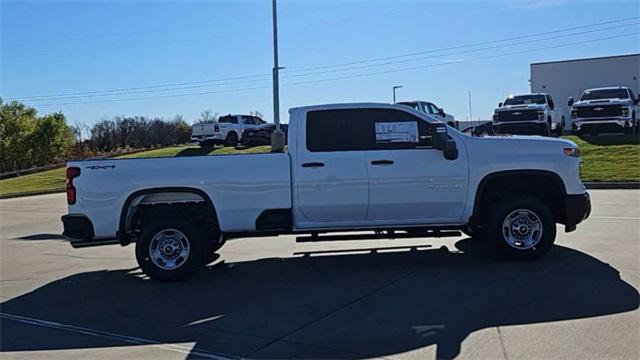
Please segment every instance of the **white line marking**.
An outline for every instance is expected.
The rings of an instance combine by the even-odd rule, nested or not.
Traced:
[[[157,341],[138,337],[133,337],[105,331],[65,324],[6,313],[0,313],[0,318],[3,318],[27,324],[61,330],[101,338],[111,340],[120,341],[136,345],[152,345],[157,346],[165,350],[171,351],[187,355],[193,355],[206,358],[222,360],[233,359],[234,358],[202,350],[193,350],[189,347],[176,344],[164,344]]]
[[[600,219],[610,219],[629,220],[640,220],[640,217],[629,217],[605,216],[590,216],[587,220],[591,218]]]

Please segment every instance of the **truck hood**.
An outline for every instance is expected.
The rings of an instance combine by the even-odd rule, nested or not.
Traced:
[[[614,98],[612,99],[606,99],[586,100],[578,101],[573,104],[573,107],[589,106],[606,105],[632,105],[632,99],[622,99]]]
[[[546,109],[546,105],[542,104],[529,104],[527,105],[508,105],[498,108],[495,109],[495,112],[509,111],[516,110],[538,110],[542,111]]]
[[[563,148],[578,148],[577,144],[567,139],[538,136],[514,135],[502,135],[500,136],[495,136],[475,137],[467,136],[467,142],[473,152],[475,147],[479,148],[489,148],[505,154],[522,153],[534,153],[550,151],[556,152],[561,156]]]

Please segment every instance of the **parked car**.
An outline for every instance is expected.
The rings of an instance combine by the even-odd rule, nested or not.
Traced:
[[[617,132],[622,131],[628,133],[637,133],[639,125],[636,113],[636,106],[638,103],[638,98],[634,96],[633,92],[630,88],[621,86],[617,87],[609,87],[589,89],[584,91],[578,102],[574,102],[573,98],[569,98],[568,104],[571,108],[572,128],[575,133],[579,134],[584,133],[597,134],[600,132]]]
[[[175,281],[185,278],[209,260],[228,238],[288,234],[312,234],[313,241],[322,241],[325,232],[370,231],[395,236],[404,230],[406,237],[459,236],[461,231],[473,236],[486,238],[496,252],[513,259],[535,259],[550,251],[556,236],[556,223],[562,224],[568,233],[590,214],[590,198],[579,178],[579,148],[569,140],[534,137],[471,137],[447,126],[432,116],[403,105],[364,103],[294,107],[290,112],[287,152],[278,153],[138,159],[107,159],[69,162],[66,169],[68,213],[62,217],[64,233],[73,247],[136,243],[136,258],[142,270],[152,278],[163,281]]]
[[[496,134],[520,134],[527,135],[562,136],[565,124],[565,118],[561,111],[557,108],[553,99],[549,94],[542,93],[532,94],[514,95],[510,96],[494,110],[493,121],[493,129]]]
[[[241,143],[247,146],[271,145],[271,135],[275,130],[275,124],[271,123],[266,123],[250,129],[246,129],[243,133],[241,140]],[[286,142],[286,137],[288,128],[288,124],[280,124],[281,131],[285,134],[285,144]]]
[[[227,146],[235,146],[241,138],[243,131],[267,123],[259,117],[248,115],[230,115],[220,117],[217,121],[193,125],[191,140],[196,142],[201,146],[209,146],[219,144],[223,144]]]
[[[430,115],[452,127],[457,128],[455,120],[453,116],[449,114],[445,113],[444,109],[439,107],[434,104],[430,102],[422,101],[407,101],[403,102],[398,102],[397,104],[405,105]]]

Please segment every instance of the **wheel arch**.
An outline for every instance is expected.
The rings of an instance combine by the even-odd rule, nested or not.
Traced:
[[[132,193],[128,196],[123,205],[121,210],[118,227],[117,237],[122,246],[131,243],[129,232],[131,226],[131,222],[140,205],[145,205],[200,204],[204,204],[205,213],[213,221],[217,224],[219,224],[218,216],[214,205],[209,195],[202,190],[196,188],[184,187],[158,187],[139,190]]]
[[[492,173],[485,175],[480,182],[476,190],[471,221],[472,225],[476,226],[480,224],[483,215],[482,208],[493,198],[502,193],[523,193],[538,197],[551,209],[557,222],[562,223],[566,222],[566,188],[562,179],[557,173],[546,170],[507,170]]]

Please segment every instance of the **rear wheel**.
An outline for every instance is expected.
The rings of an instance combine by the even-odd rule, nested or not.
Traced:
[[[544,203],[537,198],[524,195],[513,195],[505,198],[493,207],[487,221],[486,236],[498,254],[511,259],[525,260],[538,258],[546,254],[552,248],[556,235],[555,221],[551,211]]]
[[[193,274],[202,262],[203,254],[201,236],[195,225],[183,218],[159,218],[153,220],[144,227],[136,244],[136,259],[140,267],[150,278],[163,282],[173,282],[182,280]]]
[[[234,132],[230,132],[227,136],[225,141],[225,145],[228,146],[236,146],[238,142],[238,137],[236,133]]]

